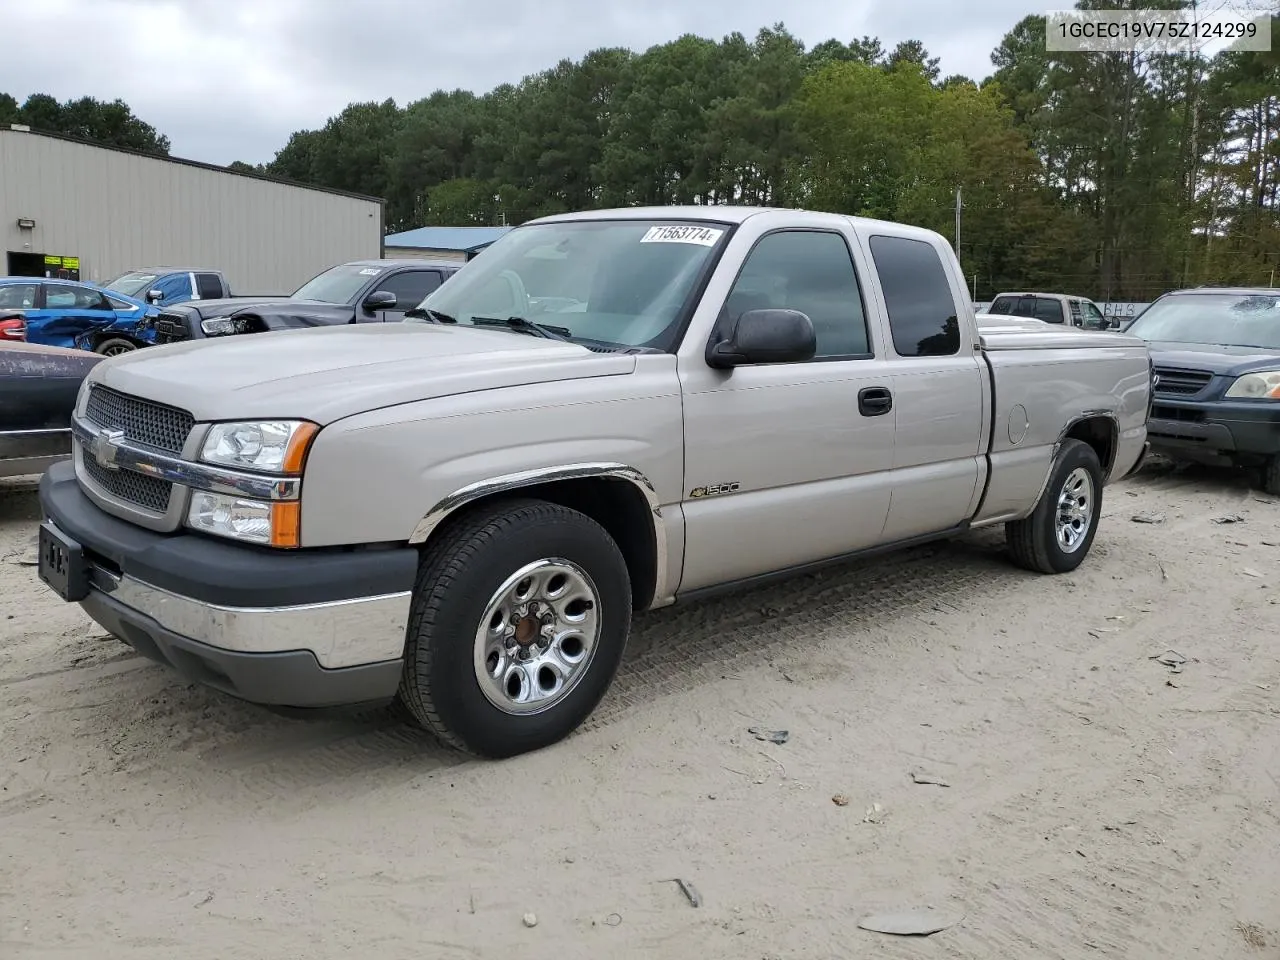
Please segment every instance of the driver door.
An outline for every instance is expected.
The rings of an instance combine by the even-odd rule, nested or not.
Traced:
[[[726,371],[711,369],[702,358],[681,358],[680,376],[685,408],[685,559],[679,591],[686,592],[839,556],[876,544],[882,535],[890,504],[896,417],[882,331],[868,319],[860,276],[868,273],[855,237],[829,228],[781,229],[762,236],[751,250],[726,299],[721,316],[723,323],[750,309],[789,308],[805,313],[816,327],[818,351],[808,362],[749,365]]]

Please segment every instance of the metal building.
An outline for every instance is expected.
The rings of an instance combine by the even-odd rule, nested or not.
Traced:
[[[453,227],[424,227],[390,235],[385,238],[386,257],[417,258],[463,262],[471,259],[498,239],[512,228],[508,226],[457,226]]]
[[[103,282],[132,269],[161,265],[223,271],[235,295],[288,294],[317,273],[341,262],[382,256],[383,206],[380,199],[317,188],[186,160],[164,158],[39,132],[17,125],[0,131],[0,271],[0,275],[55,276]]]

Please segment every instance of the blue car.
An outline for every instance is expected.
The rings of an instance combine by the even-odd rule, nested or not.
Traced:
[[[25,317],[27,342],[86,350],[109,356],[129,351],[155,343],[155,327],[149,320],[160,312],[157,308],[122,294],[106,291],[85,283],[53,279],[3,276],[0,280],[0,310],[9,309],[22,310]]]

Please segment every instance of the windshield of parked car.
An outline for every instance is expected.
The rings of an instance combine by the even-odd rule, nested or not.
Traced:
[[[1152,342],[1212,344],[1280,350],[1280,290],[1276,295],[1264,294],[1192,293],[1170,295],[1154,303],[1144,311],[1126,332]]]
[[[334,304],[346,304],[351,302],[363,287],[376,277],[386,272],[386,267],[344,264],[329,269],[303,284],[290,296],[294,299],[308,300]]]
[[[672,349],[685,308],[730,231],[725,223],[640,220],[578,220],[527,225],[510,231],[424,299],[407,322],[501,323],[516,317],[549,328],[570,338],[621,347]],[[511,329],[529,331],[517,323]]]
[[[104,289],[114,291],[132,297],[144,296],[146,291],[152,288],[158,278],[157,274],[135,271],[131,271],[117,277],[102,285]]]

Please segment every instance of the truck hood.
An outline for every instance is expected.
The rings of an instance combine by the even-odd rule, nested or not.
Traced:
[[[1237,376],[1259,369],[1280,369],[1280,351],[1262,347],[1153,341],[1148,344],[1154,365],[1181,369],[1209,371],[1215,374]]]
[[[541,339],[515,332],[417,323],[379,323],[294,330],[169,344],[110,357],[98,365],[89,379],[116,390],[187,410],[199,421],[263,418],[300,418],[326,424],[345,417],[383,407],[469,392],[581,378],[628,374],[636,368],[634,355],[595,353],[580,345]]]

